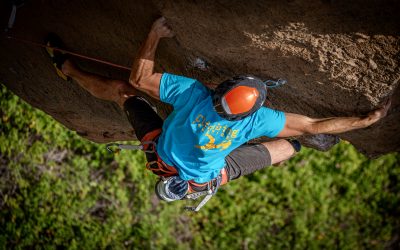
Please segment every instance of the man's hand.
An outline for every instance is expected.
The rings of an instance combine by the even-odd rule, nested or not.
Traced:
[[[165,17],[162,17],[158,19],[153,23],[151,30],[158,38],[169,37],[173,37],[174,35],[167,23]]]
[[[378,121],[386,116],[389,109],[391,105],[391,98],[390,98],[385,102],[384,106],[369,113],[368,114],[366,121],[366,126],[372,125],[374,123]]]

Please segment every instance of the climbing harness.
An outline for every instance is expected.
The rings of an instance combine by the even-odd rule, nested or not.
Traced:
[[[155,149],[156,147],[156,142],[152,141],[145,141],[138,145],[134,145],[114,143],[110,143],[106,145],[107,150],[110,152],[116,153],[122,150],[141,150],[147,153],[154,153],[158,160],[150,161],[146,164],[146,168],[150,170],[161,178],[159,180],[155,186],[155,192],[159,199],[169,202],[177,200],[182,200],[186,199],[191,200],[197,200],[200,196],[205,196],[201,202],[196,206],[187,206],[183,209],[194,212],[198,212],[216,193],[223,180],[223,175],[225,175],[225,179],[227,179],[225,169],[222,170],[218,177],[204,184],[198,184],[180,179],[175,168],[167,165],[160,159]],[[196,187],[201,190],[196,192]],[[156,165],[156,168],[151,166]]]
[[[185,199],[192,200],[196,200],[200,197],[205,195],[202,201],[196,206],[186,206],[184,209],[189,211],[198,212],[216,193],[218,189],[222,182],[222,173],[218,177],[211,181],[206,184],[207,187],[206,190],[200,191],[194,191],[191,189],[188,181],[185,181],[179,178],[179,176],[163,177],[156,183],[155,190],[156,195],[162,200],[169,202],[177,200],[181,200]],[[173,191],[172,193],[171,188]]]

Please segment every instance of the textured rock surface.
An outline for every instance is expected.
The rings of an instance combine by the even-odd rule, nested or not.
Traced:
[[[400,151],[400,107],[400,91],[396,90],[400,77],[399,63],[400,53],[400,22],[398,12],[400,5],[397,1],[309,1],[158,1],[152,3],[148,1],[104,1],[45,1],[29,2],[18,10],[16,22],[11,34],[40,42],[48,31],[54,31],[60,34],[69,48],[81,53],[106,59],[129,67],[133,57],[153,21],[160,13],[166,16],[177,37],[163,41],[157,54],[157,69],[197,78],[212,85],[232,75],[246,73],[251,73],[264,78],[284,78],[288,80],[287,86],[272,91],[273,107],[289,112],[294,112],[317,117],[362,115],[382,104],[389,96],[393,95],[392,109],[384,120],[369,128],[340,135],[340,137],[351,142],[361,151],[371,156],[393,151]],[[134,139],[134,134],[124,115],[116,105],[93,98],[75,83],[65,82],[57,78],[47,57],[41,49],[2,38],[0,42],[0,81],[31,104],[45,111],[69,128],[75,130],[88,139],[99,142]],[[81,67],[89,71],[113,78],[127,79],[129,72],[90,62],[75,60]],[[0,15],[2,25],[6,24],[10,9],[2,3]],[[157,102],[159,110],[164,117],[171,109]]]

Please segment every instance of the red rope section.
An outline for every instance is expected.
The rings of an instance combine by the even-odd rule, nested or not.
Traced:
[[[89,60],[108,65],[113,67],[122,69],[126,70],[131,71],[131,68],[117,64],[113,63],[103,60],[87,56],[83,55],[63,49],[53,47],[39,43],[31,41],[21,38],[19,38],[11,36],[8,35],[7,38],[10,39],[11,39],[28,44],[35,46],[44,48],[48,48],[65,53],[69,54],[73,56]]]

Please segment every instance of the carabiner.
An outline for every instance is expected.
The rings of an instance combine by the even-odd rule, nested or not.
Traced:
[[[283,79],[278,79],[277,81],[269,80],[263,82],[265,83],[267,88],[273,88],[281,86],[287,83],[287,80]]]

